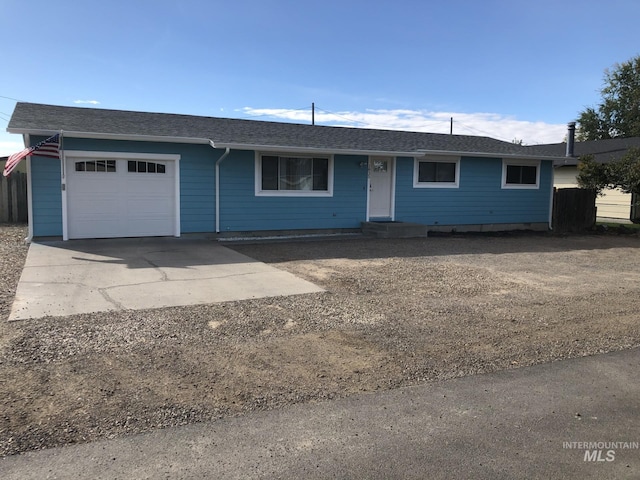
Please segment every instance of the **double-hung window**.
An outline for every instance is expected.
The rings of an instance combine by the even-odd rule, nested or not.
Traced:
[[[332,196],[332,166],[333,161],[331,157],[317,156],[283,155],[260,154],[256,162],[256,194],[261,195],[284,196]]]
[[[536,161],[503,160],[502,179],[502,188],[527,189],[538,189],[540,176],[540,162]]]
[[[424,158],[416,158],[414,165],[414,188],[458,188],[459,184],[460,157],[426,157]]]

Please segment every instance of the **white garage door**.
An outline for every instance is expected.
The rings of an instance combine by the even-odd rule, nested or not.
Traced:
[[[176,230],[176,161],[150,158],[108,158],[68,156],[66,164],[67,233],[69,239],[157,236],[168,236],[180,234]]]

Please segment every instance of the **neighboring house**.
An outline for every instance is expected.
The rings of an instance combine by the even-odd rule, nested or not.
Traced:
[[[27,146],[34,144],[55,133],[62,133],[63,160],[28,156],[30,203],[30,235],[36,237],[90,238],[111,237],[168,236],[204,232],[208,233],[360,229],[362,222],[377,221],[413,222],[442,230],[472,230],[549,229],[553,185],[553,155],[533,154],[523,146],[484,137],[321,126],[233,119],[17,103],[7,131],[23,135]]]
[[[554,185],[557,188],[577,188],[578,164],[581,156],[592,155],[595,161],[601,163],[608,163],[622,158],[627,152],[629,148],[634,147],[640,148],[640,137],[633,137],[579,142],[573,143],[573,152],[567,152],[567,143],[540,145],[529,147],[532,151],[546,155],[560,156],[565,155],[565,159],[555,162]],[[622,220],[630,220],[637,216],[633,207],[632,195],[613,189],[606,189],[602,196],[598,196],[596,202],[597,216],[603,218],[610,218]]]
[[[22,162],[13,170],[19,172],[26,173],[26,162]],[[8,161],[8,156],[2,156],[4,157],[0,157],[0,176],[1,174],[4,169],[7,159]]]

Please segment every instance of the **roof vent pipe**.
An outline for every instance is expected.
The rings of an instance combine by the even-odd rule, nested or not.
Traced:
[[[576,122],[571,122],[567,124],[568,128],[567,138],[566,153],[566,157],[573,157],[574,155],[575,132],[576,126]]]

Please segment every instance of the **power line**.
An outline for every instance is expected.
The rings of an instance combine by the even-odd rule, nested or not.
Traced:
[[[0,95],[0,98],[6,99],[18,102],[22,102],[22,100],[21,100],[14,98],[6,96],[4,96]]]
[[[349,122],[366,126],[392,130],[398,130],[398,127],[392,127],[394,126],[376,124],[359,120],[353,119],[337,113],[325,110],[316,106],[316,109],[328,114],[341,118]],[[414,128],[424,128],[445,123],[444,121],[433,121],[413,127]]]
[[[247,116],[243,117],[238,117],[238,119],[246,119],[264,117],[278,117],[272,113],[261,113],[259,114],[251,114]],[[309,107],[300,107],[302,108],[290,109],[276,109],[278,110],[280,114],[284,114],[292,112],[296,112],[308,110],[310,111],[312,109]]]
[[[341,118],[351,123],[355,123],[363,125],[369,125],[365,122],[359,120],[351,119],[342,115],[338,114],[334,112],[328,111],[316,106],[316,110],[332,115],[336,117]]]
[[[492,138],[508,142],[512,142],[512,139],[508,139],[501,137],[495,135],[495,134],[484,131],[459,122],[455,123],[464,127],[473,132],[475,132],[480,133],[489,137]]]
[[[406,130],[406,128],[399,128],[396,126],[385,125],[368,122],[324,109],[315,104],[315,110],[353,124],[371,128],[377,128],[391,130]],[[238,117],[241,119],[246,119],[262,117],[268,117],[277,118],[290,113],[305,111],[309,112],[311,122],[312,113],[310,105],[295,109],[277,109],[279,114],[269,113],[268,112],[257,114],[253,114],[243,117]],[[475,134],[479,134],[510,143],[513,139],[508,139],[497,136],[493,133],[488,132],[457,121],[455,125],[464,128]],[[449,125],[449,120],[433,121],[424,123],[420,125],[413,126],[411,130],[417,130],[425,128],[430,128],[437,125]],[[316,118],[316,124],[319,122]],[[326,120],[324,123],[328,123]]]

